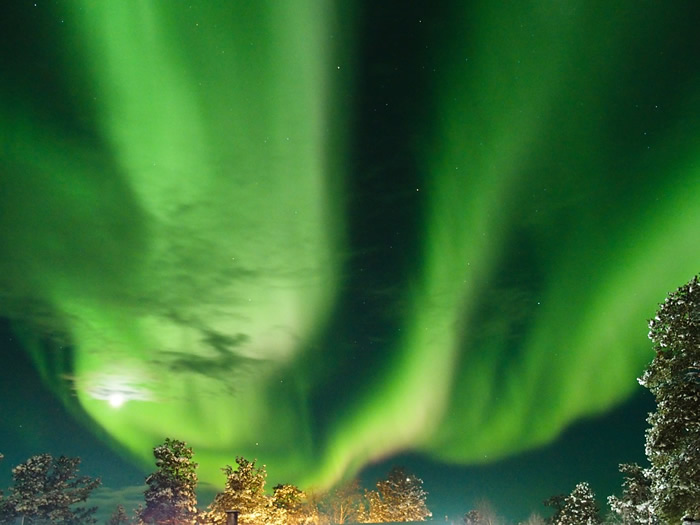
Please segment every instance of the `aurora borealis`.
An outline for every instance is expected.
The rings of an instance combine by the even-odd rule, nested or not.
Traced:
[[[447,2],[438,7],[359,3],[341,8],[332,2],[193,3],[156,1],[90,2],[20,2],[2,22],[4,78],[0,91],[1,154],[0,208],[0,313],[11,321],[44,381],[78,418],[142,465],[150,465],[151,447],[167,436],[185,440],[196,450],[202,480],[219,485],[221,467],[240,454],[268,464],[270,480],[324,488],[372,463],[407,451],[449,465],[487,464],[550,443],[581,417],[605,414],[639,390],[635,379],[651,357],[645,323],[664,296],[698,272],[700,212],[700,42],[695,34],[700,12],[697,3],[588,2]]]

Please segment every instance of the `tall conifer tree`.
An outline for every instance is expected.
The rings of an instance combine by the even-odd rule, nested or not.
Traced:
[[[145,506],[140,512],[139,518],[146,524],[167,525],[185,525],[194,524],[197,514],[197,502],[195,490],[198,482],[196,471],[198,464],[193,461],[193,450],[184,442],[167,438],[163,444],[154,448],[153,453],[156,460],[157,470],[146,478]]]
[[[647,418],[650,426],[646,434],[646,454],[651,464],[651,489],[654,500],[654,510],[661,519],[671,523],[679,523],[685,515],[700,519],[700,427],[700,284],[696,275],[692,280],[668,296],[649,324],[649,337],[653,342],[656,355],[639,382],[651,391],[656,400],[656,411]]]

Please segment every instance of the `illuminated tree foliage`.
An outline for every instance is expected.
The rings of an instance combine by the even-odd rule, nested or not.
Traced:
[[[660,522],[653,512],[650,471],[636,464],[620,464],[619,469],[625,476],[622,486],[623,490],[622,497],[610,496],[607,501],[612,511],[620,518],[623,525],[658,525]]]
[[[600,518],[598,505],[595,500],[595,496],[591,488],[587,482],[578,483],[570,495],[564,498],[563,505],[556,519],[553,523],[556,525],[596,525],[602,523]]]
[[[139,512],[139,517],[142,522],[147,524],[168,525],[177,525],[194,524],[197,513],[197,502],[195,490],[198,482],[196,471],[198,465],[193,460],[193,450],[184,442],[167,438],[163,444],[153,448],[153,454],[156,459],[157,470],[146,478],[145,507]]]
[[[660,518],[676,524],[685,515],[700,517],[700,414],[700,284],[696,275],[692,280],[668,296],[649,324],[649,337],[653,342],[656,355],[638,382],[651,391],[656,400],[657,407],[647,420],[650,426],[646,434],[646,454],[651,464],[651,490],[653,495],[655,511]]]
[[[205,518],[215,525],[226,524],[226,510],[239,510],[241,523],[265,523],[270,512],[270,502],[265,493],[265,487],[267,474],[265,466],[256,467],[256,460],[250,461],[240,456],[236,458],[237,467],[235,470],[228,465],[222,469],[226,476],[226,482],[224,492],[218,494],[208,508]]]
[[[358,522],[365,512],[365,508],[358,480],[354,480],[337,487],[328,493],[323,499],[321,503],[321,508],[331,523],[341,525],[347,523]]]
[[[94,514],[98,508],[75,506],[86,501],[94,489],[100,485],[100,480],[77,475],[81,458],[70,458],[63,456],[55,458],[48,454],[41,454],[30,458],[25,462],[15,467],[12,471],[13,484],[8,497],[4,502],[2,514],[4,522],[10,523],[16,518],[21,518],[23,523],[28,524],[50,523],[65,524],[96,524]]]
[[[273,494],[270,502],[268,523],[271,525],[304,525],[318,522],[319,516],[318,506],[311,502],[304,491],[293,485],[289,484],[279,484],[273,488]]]
[[[386,479],[378,481],[376,485],[376,490],[366,491],[367,508],[363,521],[372,523],[389,522],[423,521],[428,517],[432,516],[426,505],[427,492],[422,487],[423,481],[415,475],[407,473],[403,468],[395,467],[390,472]]]

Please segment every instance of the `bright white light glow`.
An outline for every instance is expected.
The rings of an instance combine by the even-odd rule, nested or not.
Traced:
[[[124,394],[120,392],[114,392],[109,395],[108,401],[111,406],[115,408],[119,408],[125,401],[126,400]]]

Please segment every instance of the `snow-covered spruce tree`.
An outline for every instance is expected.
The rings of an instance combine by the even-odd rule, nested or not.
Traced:
[[[428,509],[426,503],[427,492],[422,487],[423,481],[415,475],[407,473],[402,467],[394,467],[385,480],[380,480],[376,485],[377,489],[365,493],[368,509],[363,521],[370,522],[393,522],[422,521],[433,515]]]
[[[146,483],[148,487],[144,493],[145,499],[145,506],[139,513],[139,519],[146,524],[169,525],[185,525],[194,524],[197,514],[197,502],[195,490],[198,482],[196,471],[198,464],[193,461],[193,450],[184,442],[167,438],[164,443],[154,448],[153,453],[156,460],[157,470],[146,478]]]
[[[105,525],[127,525],[131,523],[129,518],[123,505],[118,504],[114,511]]]
[[[623,492],[621,497],[612,496],[608,497],[608,503],[613,513],[619,517],[623,525],[659,525],[660,521],[654,514],[652,508],[651,473],[649,469],[645,469],[637,464],[620,464],[619,471],[625,476],[622,486]]]
[[[669,295],[659,308],[654,318],[649,323],[649,337],[653,342],[656,356],[638,382],[651,391],[656,401],[656,409],[647,420],[650,426],[646,433],[646,454],[651,464],[651,490],[653,497],[653,510],[662,521],[670,523],[679,523],[686,514],[700,520],[700,284],[696,275],[692,280]]]
[[[77,475],[81,458],[70,458],[63,456],[55,458],[49,454],[41,454],[30,458],[25,462],[15,467],[12,471],[13,482],[3,510],[4,517],[10,524],[14,518],[19,518],[26,524],[45,523],[87,525],[96,523],[94,516],[97,508],[75,506],[86,501],[94,489],[100,485],[100,480]]]
[[[238,466],[235,470],[228,465],[222,469],[227,478],[224,492],[218,494],[208,508],[206,515],[207,522],[216,525],[225,524],[227,519],[226,510],[238,510],[240,514],[240,523],[261,524],[267,522],[271,508],[271,499],[264,493],[267,475],[265,466],[256,467],[256,460],[250,461],[242,457],[236,457],[236,462]]]
[[[554,525],[596,525],[602,523],[600,518],[598,505],[595,500],[595,496],[591,488],[587,482],[583,482],[576,485],[570,495],[565,498],[563,507]]]

